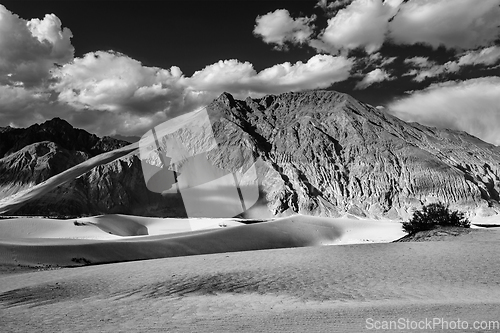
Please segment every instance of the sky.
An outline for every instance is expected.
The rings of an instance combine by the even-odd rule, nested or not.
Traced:
[[[208,104],[223,92],[229,92],[237,99],[313,89],[325,89],[343,92],[407,121],[414,121],[425,125],[465,131],[495,145],[500,145],[500,0],[391,0],[209,1],[52,1],[0,0],[0,126],[26,127],[56,117],[67,119],[72,125],[100,135],[140,136],[159,123]]]

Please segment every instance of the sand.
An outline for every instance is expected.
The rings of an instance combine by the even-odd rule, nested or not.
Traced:
[[[415,243],[371,243],[335,246],[319,246],[225,253],[159,259],[33,272],[22,272],[0,275],[0,327],[6,332],[52,332],[56,331],[79,332],[310,332],[365,332],[370,319],[395,321],[401,318],[416,322],[425,319],[442,318],[447,321],[466,320],[472,325],[474,321],[499,320],[498,313],[500,298],[500,260],[500,229],[475,229],[470,233],[444,241]],[[487,330],[469,330],[473,332],[484,332]],[[417,330],[391,330],[413,332]]]
[[[3,332],[240,332],[362,332],[376,323],[406,321],[413,324],[423,320],[467,321],[471,326],[476,321],[497,321],[500,298],[500,228],[478,228],[457,236],[429,242],[390,243],[403,235],[400,223],[343,218],[334,219],[299,215],[251,224],[235,219],[197,219],[193,220],[150,218],[121,215],[109,215],[69,220],[51,220],[38,218],[0,219],[0,326]],[[401,329],[380,331],[417,331]],[[479,329],[471,332],[484,332],[489,330]]]
[[[193,255],[228,252],[324,245],[353,243],[391,241],[403,236],[400,224],[395,222],[313,217],[299,215],[251,224],[243,224],[243,220],[231,219],[172,219],[152,218],[122,215],[108,215],[68,220],[55,220],[40,218],[20,218],[0,221],[0,265],[8,266],[63,267]]]

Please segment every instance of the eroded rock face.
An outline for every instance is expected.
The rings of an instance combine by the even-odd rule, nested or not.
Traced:
[[[336,216],[347,213],[374,218],[407,219],[416,207],[435,201],[449,202],[452,208],[466,211],[471,215],[480,214],[487,215],[500,211],[499,199],[500,183],[500,149],[462,132],[430,128],[417,124],[409,124],[371,106],[364,104],[345,94],[327,91],[311,91],[237,101],[226,93],[209,106],[209,112],[221,112],[225,115],[215,127],[218,140],[227,148],[227,153],[236,146],[250,147],[265,163],[267,168],[262,176],[263,190],[267,193],[268,205],[274,214],[298,213],[315,215]]]
[[[3,128],[0,132],[0,167],[0,201],[22,192],[57,175],[66,170],[102,153],[126,146],[129,143],[108,137],[101,138],[80,129],[75,129],[68,123],[63,120],[56,118],[40,125],[34,125],[26,129]],[[83,175],[59,187],[42,197],[31,200],[19,209],[8,214],[26,215],[65,216],[92,215],[117,212],[141,215],[183,215],[177,198],[168,202],[161,195],[148,192],[143,180],[140,161],[136,156],[131,155],[94,168]]]
[[[142,170],[140,161],[136,155],[128,155],[122,158],[94,168],[81,176],[59,187],[40,198],[33,200],[14,213],[18,215],[70,216],[80,216],[118,213],[148,216],[182,217],[186,216],[180,197],[172,196],[166,198],[147,189],[142,175]]]
[[[450,208],[465,211],[469,216],[494,214],[500,211],[500,149],[462,132],[425,127],[415,123],[410,124],[343,94],[330,91],[308,91],[240,101],[225,93],[206,108],[213,119],[213,130],[220,149],[207,155],[215,165],[228,170],[234,170],[241,166],[239,151],[250,152],[259,162],[257,166],[263,199],[272,215],[286,215],[296,213],[325,216],[340,216],[346,213],[373,218],[406,219],[423,204],[438,201],[450,203]],[[14,214],[63,215],[86,215],[110,213],[123,213],[154,216],[186,216],[180,195],[171,195],[167,198],[147,190],[142,174],[141,163],[137,155],[133,154],[97,167],[42,197],[30,202]],[[2,171],[0,195],[5,197],[16,191],[15,183],[22,188],[39,182],[102,151],[108,151],[122,144],[116,140],[87,137],[79,132],[75,134],[65,126],[59,126],[67,129],[58,143],[56,135],[49,140],[47,134],[21,136],[23,142],[32,142],[34,137],[44,139],[20,147],[0,141],[0,167]],[[0,134],[7,137],[20,130],[5,128]],[[10,181],[11,187],[4,185]]]

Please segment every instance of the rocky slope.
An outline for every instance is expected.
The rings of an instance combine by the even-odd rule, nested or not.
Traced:
[[[0,132],[0,169],[0,206],[8,206],[9,199],[20,196],[39,185],[60,176],[63,171],[77,167],[91,158],[101,156],[105,153],[126,146],[130,143],[108,137],[100,138],[83,130],[75,129],[66,121],[56,118],[39,125],[34,125],[26,129],[3,128]],[[142,176],[141,163],[137,156],[132,154],[92,168],[82,175],[68,181],[40,197],[30,198],[18,209],[11,209],[5,213],[21,215],[76,216],[118,212],[143,215],[152,207],[153,214],[166,214],[171,211],[177,214],[175,209],[170,209],[161,196],[146,190]]]
[[[309,91],[238,101],[228,94],[223,94],[206,108],[212,119],[214,134],[221,149],[207,156],[216,166],[234,171],[242,164],[237,152],[249,152],[259,160],[258,169],[263,200],[273,215],[286,215],[295,213],[329,216],[351,214],[375,218],[405,219],[420,205],[438,200],[450,203],[452,208],[466,211],[469,216],[486,216],[500,212],[500,149],[462,132],[432,128],[413,123],[408,124],[382,111],[360,102],[347,95],[330,91]],[[81,176],[55,188],[46,195],[32,200],[15,213],[58,213],[69,214],[128,213],[148,215],[180,216],[184,214],[180,196],[174,195],[164,198],[147,190],[144,184],[138,152],[96,167]],[[3,136],[20,135],[18,129],[4,129],[0,131],[0,152],[1,184],[0,201],[16,191],[15,183],[30,187],[64,169],[108,149],[118,141],[106,141],[87,137],[76,130],[71,139],[58,141],[59,135],[44,134],[20,136],[23,140],[12,140],[4,145]],[[187,141],[189,132],[178,132]]]
[[[451,203],[451,207],[467,211],[469,216],[494,214],[499,211],[500,171],[500,149],[462,132],[425,127],[415,123],[409,124],[371,106],[364,104],[345,94],[327,91],[312,91],[299,93],[290,93],[258,99],[235,100],[228,94],[223,95],[208,108],[213,113],[222,113],[221,126],[215,125],[218,142],[231,143],[228,151],[238,145],[252,149],[265,163],[267,170],[261,179],[272,213],[294,213],[335,216],[350,213],[360,216],[395,219],[406,218],[420,205],[438,200]]]

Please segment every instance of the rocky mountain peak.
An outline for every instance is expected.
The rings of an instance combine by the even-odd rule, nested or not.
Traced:
[[[27,128],[17,128],[6,131],[0,131],[0,158],[14,153],[29,145],[37,142],[46,141],[53,142],[62,148],[71,151],[79,151],[94,156],[101,153],[127,145],[128,143],[123,141],[110,138],[101,138],[82,129],[75,128],[65,120],[56,117],[41,124],[35,124]]]
[[[217,103],[221,103],[225,105],[230,108],[234,106],[235,104],[235,100],[233,96],[229,93],[228,92],[224,92],[213,102]]]
[[[52,119],[46,121],[40,125],[41,127],[50,128],[58,128],[73,129],[73,127],[70,123],[65,120],[58,117],[56,117]]]
[[[209,111],[218,110],[224,116],[217,128],[218,142],[229,143],[225,149],[228,157],[218,156],[215,162],[220,165],[231,164],[231,151],[248,148],[252,149],[255,156],[259,156],[267,167],[262,179],[271,211],[276,214],[300,213],[305,214],[337,216],[348,213],[368,217],[397,219],[408,217],[415,208],[433,201],[450,202],[455,208],[467,211],[472,215],[496,214],[500,209],[499,197],[500,187],[500,149],[462,132],[427,127],[417,124],[409,124],[369,105],[360,102],[348,95],[332,91],[312,90],[313,91],[287,93],[242,101],[235,100],[230,107],[217,101],[208,106]]]

